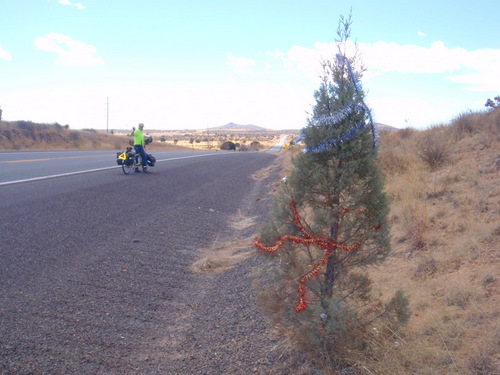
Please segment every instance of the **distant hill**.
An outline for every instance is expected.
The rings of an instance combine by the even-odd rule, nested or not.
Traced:
[[[386,131],[398,130],[398,128],[392,126],[379,123],[374,123],[374,126],[377,131],[388,130]]]
[[[217,127],[213,127],[209,129],[212,130],[216,129],[233,130],[237,130],[258,131],[266,131],[270,130],[259,126],[250,124],[248,125],[243,125],[230,122],[230,123]],[[387,130],[387,131],[398,130],[398,128],[392,126],[379,123],[375,123],[374,125],[376,130],[378,131]]]
[[[246,125],[237,124],[235,123],[231,122],[227,124],[222,126],[210,128],[211,129],[221,129],[230,130],[228,129],[236,130],[240,130],[259,131],[265,131],[269,130],[264,128],[256,125],[250,125],[252,124]]]
[[[105,132],[93,129],[87,129],[77,130],[69,129],[68,125],[36,123],[29,121],[0,121],[0,151],[13,150],[94,150],[123,150],[130,145],[130,135],[119,134],[115,132],[109,134]],[[187,149],[179,145],[163,142],[155,142],[153,147],[164,149]],[[130,134],[130,129],[123,133]]]

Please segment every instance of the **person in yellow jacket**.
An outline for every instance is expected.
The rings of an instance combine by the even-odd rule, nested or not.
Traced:
[[[138,129],[135,130],[133,134],[134,136],[134,145],[135,153],[141,155],[143,172],[148,172],[149,170],[148,166],[147,165],[147,156],[145,152],[144,145],[145,147],[145,142],[142,130],[143,130],[145,124],[141,123],[138,125]],[[139,170],[136,166],[135,172],[139,172]],[[138,158],[136,155],[136,163],[138,162]]]

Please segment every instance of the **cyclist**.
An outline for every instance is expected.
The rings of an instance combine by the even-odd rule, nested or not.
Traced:
[[[144,137],[142,131],[144,127],[144,123],[140,123],[137,127],[139,128],[134,131],[134,146],[135,152],[136,154],[140,154],[142,161],[142,168],[145,173],[149,171],[149,167],[147,165],[147,156],[144,149],[145,143]],[[136,166],[135,171],[135,172],[139,172],[138,166],[137,168]],[[136,155],[136,165],[138,161],[138,158]]]

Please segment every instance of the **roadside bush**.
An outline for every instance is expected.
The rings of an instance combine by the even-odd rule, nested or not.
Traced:
[[[485,115],[482,117],[486,119],[485,123],[487,124],[485,130],[489,132],[498,134],[498,132],[500,128],[500,108],[496,108],[496,109],[490,111]]]
[[[454,131],[455,139],[459,140],[465,137],[465,136],[469,136],[479,131],[481,127],[481,121],[482,117],[481,113],[469,111],[459,114],[451,123],[451,128],[450,130]]]
[[[250,146],[250,150],[253,151],[258,151],[264,147],[259,143],[261,142],[256,141],[252,141],[254,142],[251,142]]]
[[[70,131],[70,139],[73,141],[78,141],[82,139],[82,135],[81,132],[77,131]]]
[[[236,150],[236,144],[230,141],[227,141],[223,143],[220,148],[222,150]]]
[[[33,122],[29,121],[17,121],[16,126],[20,129],[31,131],[33,131],[36,127],[36,126]],[[41,127],[40,125],[39,127]]]
[[[402,139],[407,139],[411,137],[415,134],[416,130],[408,127],[399,130],[396,132],[400,137]]]
[[[452,151],[449,132],[449,128],[442,126],[438,126],[427,130],[426,132],[420,134],[420,138],[417,144],[417,154],[422,161],[432,170],[435,170],[451,161]]]

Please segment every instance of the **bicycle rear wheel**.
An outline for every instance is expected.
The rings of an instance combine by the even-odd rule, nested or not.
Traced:
[[[133,168],[133,164],[128,165],[124,164],[122,164],[122,169],[123,173],[127,175],[131,172]]]

